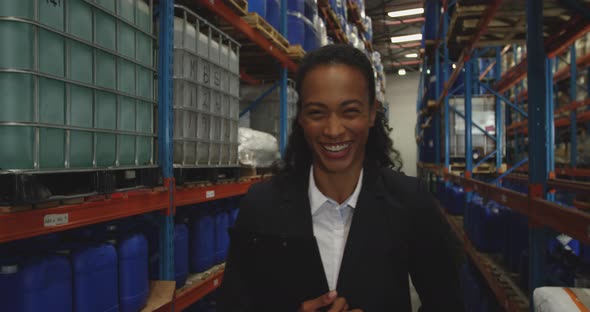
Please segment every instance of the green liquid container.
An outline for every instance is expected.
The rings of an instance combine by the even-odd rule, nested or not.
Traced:
[[[154,166],[154,91],[153,40],[151,36],[151,9],[144,0],[94,0],[101,10],[83,0],[36,1],[32,0],[0,0],[0,17],[11,17],[15,19],[0,21],[0,145],[7,147],[0,150],[0,171],[30,170],[35,171],[88,169],[110,167]],[[36,21],[44,27],[37,26],[29,21]]]

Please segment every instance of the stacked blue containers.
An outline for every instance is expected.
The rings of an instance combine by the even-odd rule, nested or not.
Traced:
[[[305,40],[303,46],[304,50],[308,52],[313,51],[319,48],[320,46],[320,40],[319,35],[312,20],[308,19],[309,18],[304,18],[303,20],[304,24],[304,28]]]
[[[231,199],[229,204],[230,214],[230,225],[233,227],[235,224],[237,220],[239,212],[239,198],[235,198]]]
[[[46,256],[33,256],[26,260],[16,259],[18,258],[0,260],[0,296],[0,301],[6,311],[21,311],[25,312],[42,311],[72,311],[72,275],[70,263],[66,257],[57,255],[48,255]]]
[[[119,241],[117,247],[118,255],[119,277],[119,285],[120,311],[125,312],[138,311],[146,304],[149,293],[148,268],[148,244],[146,238],[141,234],[134,234]]]
[[[476,247],[479,251],[493,253],[501,251],[504,237],[504,225],[506,220],[507,210],[496,202],[491,201],[484,205],[474,205],[475,225],[473,228],[473,241]]]
[[[100,244],[102,245],[87,246],[78,250],[73,253],[71,258],[74,276],[74,310],[78,312],[94,311],[109,312],[119,311],[118,291],[117,253],[114,246],[107,244]]]
[[[450,196],[451,198],[447,206],[447,210],[449,214],[456,215],[462,215],[464,212],[466,200],[466,195],[462,187],[458,186],[455,186],[450,189]]]
[[[248,11],[256,13],[266,20],[267,4],[267,0],[251,0],[249,1],[248,2]]]
[[[528,219],[524,216],[511,210],[506,217],[504,234],[505,232],[504,243],[502,247],[503,258],[507,268],[511,272],[518,272],[519,270],[522,253],[528,249]]]
[[[304,7],[304,11],[302,12],[307,19],[313,22],[317,16],[318,15],[318,11],[317,0],[305,0],[303,1]],[[292,1],[294,0],[289,0]]]
[[[289,43],[292,45],[299,45],[304,46],[305,40],[305,27],[304,18],[302,14],[297,12],[293,12],[289,11],[287,16],[288,20],[288,32],[287,34]]]
[[[220,263],[224,261],[226,257],[229,244],[229,238],[228,229],[230,225],[230,217],[229,212],[224,205],[228,201],[219,201],[220,206],[216,210],[215,218],[216,222],[215,229],[216,229],[215,240],[215,262],[216,264]]]
[[[175,273],[176,287],[178,288],[182,287],[185,283],[189,272],[189,232],[188,228],[185,224],[181,223],[175,225],[174,238],[174,259]]]
[[[281,0],[265,0],[267,1],[266,8],[266,19],[269,24],[278,31],[280,31],[280,24],[281,4]]]
[[[30,260],[24,266],[22,274],[23,282],[23,311],[72,311],[72,276],[71,267],[67,257],[56,255],[47,255],[49,256],[37,257]]]
[[[191,219],[190,250],[190,270],[193,272],[202,272],[207,270],[214,265],[215,249],[215,218],[211,213],[208,205],[204,204],[194,208],[195,212]]]
[[[20,300],[20,296],[23,292],[22,287],[22,273],[19,265],[20,259],[15,258],[13,259],[0,259],[0,301],[5,309],[8,311],[22,311],[22,300]]]

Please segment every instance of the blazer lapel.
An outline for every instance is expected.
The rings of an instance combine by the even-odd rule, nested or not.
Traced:
[[[380,214],[381,209],[377,209],[381,203],[381,199],[385,196],[385,189],[377,167],[365,168],[365,173],[363,179],[363,184],[359,198],[355,209],[351,226],[346,243],[343,257],[340,269],[337,288],[340,290],[342,286],[355,281],[349,280],[349,278],[354,271],[359,259],[368,255],[363,255],[363,248],[375,229],[372,229],[384,216]]]
[[[313,227],[311,211],[307,190],[309,182],[305,179],[301,178],[297,178],[295,181],[286,179],[283,180],[280,188],[281,192],[281,202],[280,206],[283,222],[281,232],[287,236],[294,236],[313,237]]]

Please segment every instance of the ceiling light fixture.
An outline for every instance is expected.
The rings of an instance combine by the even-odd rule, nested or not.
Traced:
[[[414,15],[423,14],[424,12],[424,8],[413,8],[415,9],[411,9],[395,11],[388,12],[388,16],[392,18],[407,16]]]
[[[456,64],[453,63],[452,66],[453,69],[456,69]]]
[[[403,69],[399,69],[398,71],[398,74],[401,76],[406,75],[406,70],[402,68]]]
[[[406,54],[405,57],[408,58],[417,58],[418,56],[418,54],[416,53],[409,53],[411,54]]]
[[[413,41],[417,41],[422,40],[422,34],[411,34],[413,35],[408,35],[392,37],[390,38],[392,43],[397,43]]]

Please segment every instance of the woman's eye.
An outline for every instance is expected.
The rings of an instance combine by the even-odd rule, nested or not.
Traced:
[[[350,115],[353,114],[360,114],[360,110],[356,109],[349,109],[345,111],[345,113]]]

